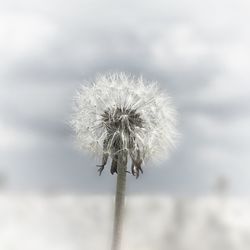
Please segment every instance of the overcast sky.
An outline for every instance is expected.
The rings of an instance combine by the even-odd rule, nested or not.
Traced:
[[[17,190],[58,190],[92,192],[111,192],[114,188],[115,178],[106,171],[98,178],[95,166],[99,161],[75,149],[72,138],[72,132],[67,125],[71,110],[71,101],[75,91],[85,79],[92,79],[98,72],[123,71],[143,75],[150,80],[155,80],[173,96],[179,113],[179,129],[182,135],[180,144],[169,160],[152,167],[148,163],[145,169],[145,173],[139,180],[129,177],[129,192],[207,193],[212,189],[217,178],[221,176],[227,178],[234,193],[250,194],[250,153],[250,86],[249,82],[250,56],[250,0],[183,0],[127,1],[75,0],[68,1],[50,0],[12,0],[6,1],[0,0],[0,173],[6,189]]]

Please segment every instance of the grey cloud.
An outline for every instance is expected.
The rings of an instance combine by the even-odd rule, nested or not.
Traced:
[[[199,126],[209,128],[209,133],[204,134],[204,129],[198,127],[192,119],[193,115],[206,116],[222,126],[225,119],[230,124],[237,119],[243,119],[249,115],[249,101],[245,99],[222,101],[220,97],[221,93],[214,99],[211,93],[216,90],[214,82],[218,76],[228,75],[219,48],[223,49],[223,45],[237,43],[234,34],[235,29],[230,26],[230,11],[226,9],[223,14],[228,23],[222,24],[218,18],[213,19],[212,6],[215,2],[211,3],[206,13],[197,10],[204,10],[200,3],[192,1],[190,8],[179,10],[178,5],[186,6],[185,0],[174,3],[159,1],[153,3],[142,1],[138,3],[130,1],[125,3],[112,1],[105,2],[95,1],[89,6],[87,2],[74,0],[71,4],[54,1],[49,5],[38,1],[36,5],[31,4],[34,17],[38,17],[55,27],[55,34],[43,44],[41,52],[27,52],[20,58],[9,63],[0,87],[6,94],[1,94],[0,113],[6,124],[13,127],[18,131],[27,130],[47,139],[38,141],[36,147],[25,153],[17,152],[12,156],[10,176],[15,187],[33,188],[50,186],[56,189],[62,188],[90,192],[96,190],[108,192],[114,179],[106,173],[102,178],[96,178],[96,173],[91,167],[97,163],[98,159],[91,160],[73,149],[71,139],[72,132],[66,124],[66,120],[70,115],[70,102],[75,89],[86,79],[92,79],[97,72],[118,71],[126,71],[135,74],[142,74],[150,80],[156,80],[172,94],[180,112],[180,127],[183,138],[179,147],[170,160],[161,164],[163,168],[157,169],[147,168],[140,185],[131,179],[130,184],[135,190],[164,192],[208,190],[214,177],[220,173],[230,174],[224,169],[231,158],[225,159],[225,163],[218,164],[218,170],[211,170],[211,162],[204,162],[197,156],[199,147],[209,154],[209,147],[217,146],[219,155],[228,149],[228,140],[233,147],[233,141],[237,136],[237,132],[219,144],[215,133],[211,132],[214,128],[204,120]],[[158,42],[160,47],[157,56],[154,50]],[[243,23],[236,21],[236,28],[242,28]],[[42,100],[40,91],[45,89],[46,93]],[[184,31],[178,35],[174,33],[184,27]],[[202,53],[196,51],[197,46],[202,47]],[[206,95],[205,89],[210,89],[210,95]],[[26,11],[19,9],[20,13],[25,15]],[[32,88],[33,92],[21,92]],[[45,96],[53,90],[53,96]],[[244,6],[239,3],[239,8],[244,8]],[[238,88],[236,83],[232,88]],[[147,6],[148,10],[141,8]],[[211,135],[210,140],[206,138]]]

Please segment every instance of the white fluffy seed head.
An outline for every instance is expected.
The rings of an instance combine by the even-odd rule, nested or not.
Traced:
[[[82,86],[75,97],[74,102],[74,113],[71,122],[71,124],[76,133],[80,147],[96,154],[107,154],[112,157],[120,151],[126,150],[133,159],[139,158],[143,161],[150,159],[161,158],[167,157],[170,150],[175,144],[177,135],[176,130],[176,112],[172,104],[169,96],[165,93],[159,90],[156,83],[148,83],[142,77],[138,78],[122,73],[117,73],[103,75],[96,77],[95,81]]]

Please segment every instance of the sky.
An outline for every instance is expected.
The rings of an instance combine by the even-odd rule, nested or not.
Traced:
[[[72,110],[72,99],[76,90],[87,80],[93,79],[97,73],[122,71],[143,76],[149,80],[158,81],[161,88],[168,92],[173,98],[179,114],[179,129],[181,136],[178,146],[167,161],[146,164],[144,174],[138,181],[129,175],[128,193],[204,194],[211,192],[219,179],[225,178],[229,184],[230,192],[237,194],[249,194],[250,186],[249,152],[250,140],[250,77],[248,73],[250,64],[250,31],[248,25],[249,21],[250,2],[246,0],[190,0],[120,1],[80,0],[65,1],[53,0],[12,0],[6,1],[0,0],[0,182],[3,189],[18,191],[56,191],[94,193],[109,193],[114,191],[115,178],[106,171],[101,177],[97,176],[96,167],[100,160],[78,150],[74,142],[74,135],[68,124]]]

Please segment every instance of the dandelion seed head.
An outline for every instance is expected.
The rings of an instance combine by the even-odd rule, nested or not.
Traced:
[[[137,78],[123,73],[99,75],[95,80],[84,85],[77,93],[74,100],[74,113],[71,122],[71,124],[76,133],[80,147],[86,150],[99,155],[107,154],[113,158],[119,151],[127,151],[132,160],[137,158],[143,161],[155,158],[164,158],[168,156],[169,152],[175,145],[177,136],[176,127],[176,112],[172,104],[171,99],[165,92],[160,91],[156,83],[148,82],[141,77]]]

